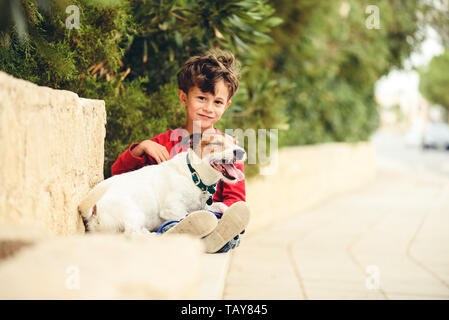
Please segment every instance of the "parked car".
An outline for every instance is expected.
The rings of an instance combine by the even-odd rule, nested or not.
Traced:
[[[424,131],[422,141],[422,145],[423,149],[432,148],[442,148],[449,149],[449,125],[445,123],[431,123],[427,125]]]

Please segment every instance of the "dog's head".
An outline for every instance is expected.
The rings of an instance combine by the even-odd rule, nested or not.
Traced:
[[[235,166],[236,161],[246,161],[246,153],[244,149],[238,145],[235,138],[227,134],[202,132],[202,134],[197,136],[191,135],[190,143],[190,147],[203,164],[209,166],[221,174],[223,180],[227,182],[234,183],[244,179],[244,174],[239,170]]]

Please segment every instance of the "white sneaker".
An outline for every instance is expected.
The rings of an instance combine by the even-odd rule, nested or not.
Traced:
[[[217,226],[218,220],[214,214],[209,211],[205,210],[199,210],[189,214],[183,219],[173,227],[166,231],[165,234],[188,234],[198,238],[202,238],[206,236],[212,232]]]
[[[223,214],[221,219],[219,220],[218,225],[213,232],[208,235],[202,239],[205,245],[207,253],[214,253],[216,252],[232,239],[243,231],[247,226],[249,222],[250,213],[248,205],[244,201],[240,201],[231,205]]]

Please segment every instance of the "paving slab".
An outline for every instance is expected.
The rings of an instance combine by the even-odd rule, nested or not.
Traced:
[[[221,300],[223,297],[223,293],[229,266],[230,258],[230,252],[225,253],[211,254],[202,254],[201,275],[200,279],[198,299],[203,300]]]
[[[317,206],[310,208],[282,221],[277,221],[274,213],[272,225],[242,239],[242,244],[232,255],[223,298],[228,299],[449,299],[449,188],[449,178],[436,175],[422,168],[412,167],[382,159],[379,163],[377,178],[374,182],[350,193],[333,197]],[[291,204],[291,210],[295,210],[295,204]]]

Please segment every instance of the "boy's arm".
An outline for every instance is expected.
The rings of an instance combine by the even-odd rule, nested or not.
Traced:
[[[152,165],[157,164],[157,161],[153,158],[145,153],[141,156],[136,156],[131,152],[135,147],[139,145],[139,143],[133,143],[127,150],[120,155],[111,167],[111,176],[115,175],[120,174],[139,169],[146,165]],[[161,144],[161,134],[151,139],[151,140],[160,144]]]
[[[223,212],[223,210],[219,210],[220,206],[218,203],[222,203],[228,207],[234,203],[240,201],[246,201],[245,180],[244,179],[234,184],[223,182],[222,180],[218,183],[216,191],[213,197],[213,201],[212,208],[215,208],[218,212]],[[244,174],[244,166],[243,162],[236,162],[234,166]],[[213,204],[217,203],[217,205]]]

